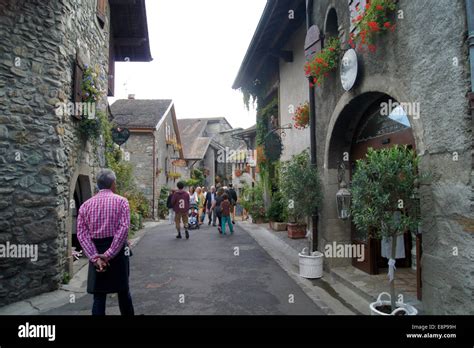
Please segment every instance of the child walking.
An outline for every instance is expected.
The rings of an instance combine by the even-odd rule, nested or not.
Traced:
[[[231,204],[229,200],[229,198],[227,194],[223,194],[223,200],[221,204],[221,215],[222,213],[221,222],[222,234],[225,235],[226,233],[226,224],[228,224],[229,225],[230,233],[233,234],[233,227],[230,215],[231,208]]]

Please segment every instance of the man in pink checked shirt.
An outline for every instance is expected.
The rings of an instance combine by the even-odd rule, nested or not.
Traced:
[[[130,251],[128,245],[128,232],[130,224],[130,217],[129,204],[126,198],[114,194],[116,178],[115,173],[108,168],[99,172],[97,176],[97,185],[100,191],[95,196],[88,200],[80,207],[77,225],[77,237],[86,255],[90,259],[88,278],[87,292],[94,295],[92,315],[105,315],[107,293],[118,293],[119,308],[122,315],[135,315],[129,288],[129,261]]]

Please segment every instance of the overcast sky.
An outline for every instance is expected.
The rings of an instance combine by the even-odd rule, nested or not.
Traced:
[[[116,63],[115,80],[115,98],[110,99],[111,104],[117,99],[125,98],[130,94],[135,94],[135,99],[174,99],[177,118],[226,117],[233,127],[247,128],[255,124],[255,111],[246,111],[241,93],[232,89],[232,85],[266,4],[266,0],[146,0],[148,28],[153,61],[149,63]]]

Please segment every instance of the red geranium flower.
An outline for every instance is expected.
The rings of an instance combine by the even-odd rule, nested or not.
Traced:
[[[377,5],[376,8],[377,10],[382,11],[384,10],[384,7],[380,5]]]
[[[384,25],[385,28],[389,29],[391,27],[391,23],[389,22],[385,22]]]
[[[368,22],[368,25],[372,31],[376,32],[380,30],[379,26],[377,22],[371,21],[372,22]]]

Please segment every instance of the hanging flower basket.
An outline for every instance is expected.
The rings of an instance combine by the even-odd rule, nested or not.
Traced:
[[[182,175],[180,173],[174,172],[170,172],[166,175],[168,175],[168,178],[175,180],[181,178]]]
[[[389,20],[389,16],[396,10],[396,4],[394,0],[373,0],[366,5],[364,9],[359,9],[360,14],[353,20],[353,24],[358,28],[358,34],[351,33],[349,41],[349,45],[354,49],[358,44],[363,51],[366,46],[370,53],[376,52],[376,47],[374,44],[375,37],[382,32],[395,31],[396,25]]]
[[[298,106],[298,107],[295,112],[295,116],[293,118],[294,122],[294,127],[297,129],[304,129],[308,127],[309,125],[309,103],[307,102],[302,105]]]
[[[98,78],[98,74],[92,67],[86,66],[83,74],[83,78],[81,86],[82,92],[82,98],[83,102],[89,102],[94,103],[101,97],[101,92],[98,87],[98,83],[97,78]]]
[[[320,86],[324,79],[329,76],[329,73],[337,68],[339,63],[339,58],[341,50],[340,47],[340,41],[338,37],[333,37],[328,40],[326,47],[317,54],[312,61],[307,62],[304,67],[306,76],[310,79],[310,84],[312,88],[315,84],[316,85]]]

